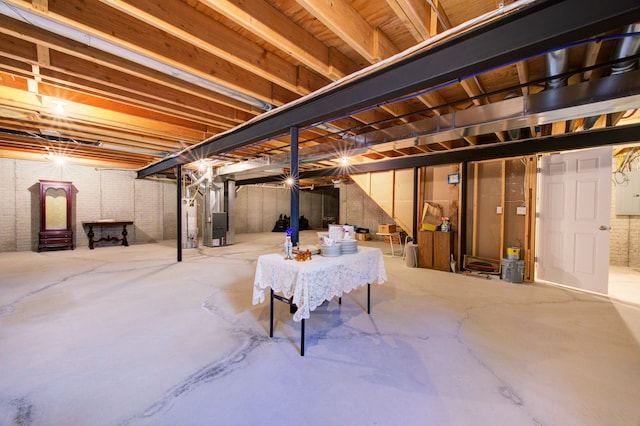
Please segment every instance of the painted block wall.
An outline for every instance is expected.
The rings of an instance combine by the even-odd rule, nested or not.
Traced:
[[[55,167],[52,163],[0,158],[0,189],[2,197],[0,208],[1,219],[0,226],[0,252],[9,251],[37,251],[40,213],[39,208],[39,179],[70,181],[73,183],[73,204],[72,219],[74,235],[74,246],[79,247],[88,247],[88,240],[81,222],[101,219],[134,220],[134,227],[127,227],[129,244],[151,242],[175,238],[176,222],[176,186],[172,181],[137,180],[135,171],[103,169],[69,164]],[[116,228],[106,228],[105,234],[116,235]],[[96,239],[104,234],[96,231]]]
[[[375,236],[379,224],[385,224],[394,223],[393,219],[383,211],[381,207],[364,192],[357,184],[353,183],[350,184],[340,183],[340,223],[354,225],[358,227],[370,229],[372,239],[383,239]]]
[[[246,186],[237,188],[235,203],[235,233],[251,233],[270,232],[281,214],[290,216],[290,190],[284,187],[252,186]],[[319,191],[300,190],[299,209],[300,215],[308,219],[312,229],[320,229],[322,225],[322,212],[323,194]]]
[[[611,265],[640,268],[640,216],[624,215],[616,215],[615,211],[616,199],[616,185],[612,183],[611,195],[610,248],[609,261]]]

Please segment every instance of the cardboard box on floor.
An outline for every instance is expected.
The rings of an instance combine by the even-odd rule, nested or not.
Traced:
[[[378,227],[378,233],[391,233],[396,232],[396,225],[394,224],[379,224]]]
[[[361,241],[366,241],[371,239],[371,235],[368,233],[356,233],[355,235],[355,239]]]

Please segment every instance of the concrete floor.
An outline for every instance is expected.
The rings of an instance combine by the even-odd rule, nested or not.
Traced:
[[[401,258],[384,257],[389,281],[372,287],[372,315],[366,315],[366,286],[345,295],[341,306],[334,302],[322,304],[307,322],[306,355],[299,357],[299,324],[292,321],[286,305],[278,304],[275,337],[268,338],[268,304],[251,305],[253,277],[257,255],[281,250],[282,234],[239,235],[233,246],[185,250],[183,262],[177,264],[174,241],[155,244],[37,253],[0,253],[0,425],[529,425],[640,425],[640,307],[544,284],[514,284],[404,266]],[[315,232],[303,232],[302,243],[314,243]],[[369,243],[389,251],[382,243]]]

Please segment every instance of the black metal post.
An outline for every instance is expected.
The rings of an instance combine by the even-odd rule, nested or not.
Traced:
[[[464,162],[460,163],[460,202],[459,211],[458,234],[458,270],[462,270],[463,260],[464,254],[466,250],[467,208],[469,187],[468,182],[468,162]]]
[[[301,356],[304,356],[305,342],[305,319],[302,319],[301,322]]]
[[[177,234],[177,261],[180,262],[182,261],[182,165],[178,164],[176,167],[177,201],[177,216],[176,220]]]
[[[367,312],[369,315],[371,311],[370,306],[370,283],[367,283]]]
[[[291,176],[293,183],[291,189],[291,206],[290,210],[291,216],[291,227],[293,228],[292,243],[294,246],[298,244],[299,238],[299,173],[298,150],[299,146],[298,133],[298,127],[290,127],[290,164]]]
[[[412,227],[412,241],[417,244],[418,220],[418,211],[419,207],[418,204],[419,168],[414,166],[413,171],[413,204]]]
[[[270,288],[270,330],[269,335],[272,339],[273,335],[274,313],[274,290]]]

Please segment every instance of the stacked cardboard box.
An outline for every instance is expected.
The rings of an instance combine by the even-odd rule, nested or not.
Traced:
[[[391,233],[396,232],[396,225],[394,224],[379,224],[378,227],[378,233]]]
[[[389,236],[387,235],[385,236],[384,237],[384,242],[387,243],[400,244],[400,237],[397,235],[393,235]]]

